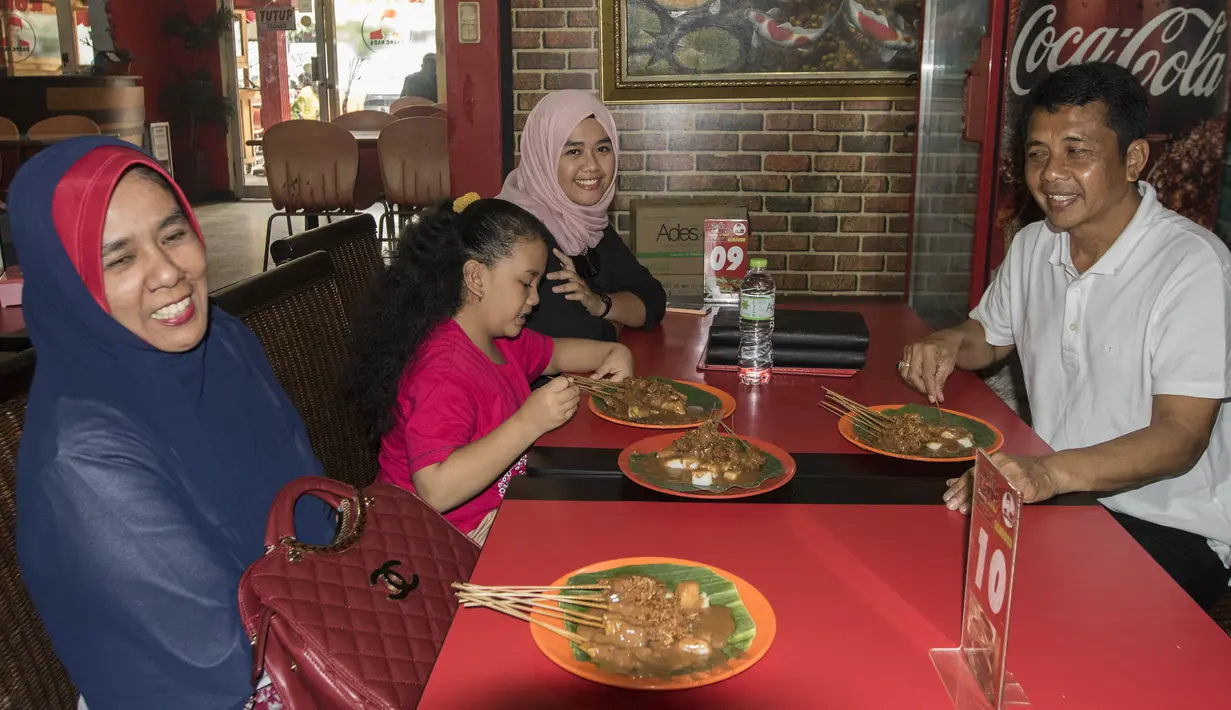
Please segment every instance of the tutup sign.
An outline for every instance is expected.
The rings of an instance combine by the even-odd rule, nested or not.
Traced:
[[[295,8],[286,6],[268,6],[256,9],[258,31],[296,31],[295,16]]]

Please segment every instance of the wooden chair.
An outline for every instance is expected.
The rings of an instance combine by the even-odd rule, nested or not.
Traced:
[[[361,214],[330,224],[324,225],[275,242],[271,245],[271,255],[275,263],[280,265],[319,251],[327,253],[332,260],[337,288],[347,317],[352,320],[365,297],[372,281],[384,267],[376,231],[376,220],[370,214]]]
[[[20,131],[14,122],[4,117],[0,117],[0,139],[18,139],[20,136]],[[5,163],[9,158],[9,152],[18,155],[16,151],[9,151],[0,151],[0,186],[3,182]],[[0,194],[0,210],[7,209],[3,200],[5,195]],[[13,161],[15,163],[19,162],[19,158],[15,157]]]
[[[447,112],[447,102],[439,102],[434,105],[443,112]]]
[[[86,135],[100,135],[101,131],[99,126],[92,120],[86,117],[77,115],[61,115],[47,118],[34,123],[27,132],[28,137],[35,140],[54,140]]]
[[[372,110],[362,110],[341,114],[330,122],[350,131],[378,131],[398,119],[389,113]]]
[[[378,148],[387,207],[381,217],[380,234],[392,242],[396,241],[396,229],[400,217],[410,217],[450,195],[448,136],[447,121],[442,117],[416,117],[398,120],[383,129],[378,139]]]
[[[69,710],[76,708],[78,692],[58,658],[22,581],[17,560],[15,535],[16,519],[16,456],[23,430],[27,397],[35,366],[34,350],[27,350],[5,361],[0,367],[0,571],[0,641],[0,707]]]
[[[416,105],[400,108],[392,115],[397,119],[421,117],[443,116],[445,112],[433,105]]]
[[[269,267],[269,251],[273,220],[279,216],[286,216],[288,235],[293,234],[292,216],[333,216],[354,214],[358,209],[355,193],[359,162],[359,150],[356,140],[348,130],[338,125],[312,120],[292,120],[276,124],[265,131],[262,141],[267,180],[275,212],[269,216],[265,237],[263,271]]]
[[[366,437],[354,411],[341,396],[341,376],[351,341],[350,327],[335,283],[333,262],[328,254],[318,251],[214,292],[213,298],[220,307],[244,321],[262,343],[275,374],[303,418],[314,451],[324,466],[326,475],[360,488],[372,483],[378,471],[377,448]]]
[[[431,100],[426,98],[414,96],[408,96],[397,99],[390,104],[389,111],[392,114],[404,107],[422,105],[431,106],[435,103]]]

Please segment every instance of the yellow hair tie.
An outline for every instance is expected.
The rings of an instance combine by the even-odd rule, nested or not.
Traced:
[[[454,200],[452,209],[456,213],[462,213],[468,206],[481,199],[480,195],[476,192],[469,192]]]

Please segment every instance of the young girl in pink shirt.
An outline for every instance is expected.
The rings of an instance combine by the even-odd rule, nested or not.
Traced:
[[[418,224],[400,240],[396,257],[373,287],[368,306],[355,322],[355,348],[347,378],[361,413],[381,443],[379,480],[410,489],[482,545],[511,477],[525,472],[526,451],[539,436],[566,423],[577,411],[580,390],[563,376],[530,393],[530,381],[561,372],[593,372],[593,376],[618,381],[632,375],[632,354],[621,344],[573,339],[552,339],[524,328],[526,317],[535,307],[547,260],[546,228],[536,217],[512,203],[493,199],[482,200],[472,193],[423,213]]]

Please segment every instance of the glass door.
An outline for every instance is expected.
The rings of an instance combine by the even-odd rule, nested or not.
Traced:
[[[276,19],[260,12],[261,8],[275,7],[260,0],[235,2],[233,17],[233,46],[224,53],[224,70],[235,79],[229,83],[229,93],[236,110],[230,134],[234,190],[240,198],[267,198],[268,190],[260,141],[265,128],[283,121],[301,119],[328,120],[331,114],[323,95],[328,82],[322,57],[326,40],[316,19],[322,15],[311,3],[297,0],[293,8],[290,4],[280,5],[291,14]],[[275,20],[282,24],[270,25]]]
[[[981,43],[988,28],[989,4],[986,0],[937,0],[926,5],[921,56],[909,294],[912,307],[934,327],[946,327],[964,320],[971,282],[971,266],[979,231],[977,221],[980,181],[994,179],[994,174],[980,174],[984,147],[995,153],[995,135],[982,143],[969,141],[981,119],[974,113],[964,115],[968,68],[979,70]],[[992,95],[987,103],[998,102],[998,97]]]
[[[3,25],[2,39],[5,76],[18,76],[56,75],[88,70],[95,60],[91,35],[89,11],[85,0],[3,0],[0,4],[0,21]]]
[[[226,72],[235,77],[231,95],[237,109],[231,139],[235,190],[240,197],[261,198],[269,196],[259,140],[265,128],[281,121],[303,119],[327,121],[343,113],[361,110],[386,110],[400,96],[406,77],[421,68],[425,56],[436,51],[436,0],[294,0],[293,29],[273,29],[262,21],[262,7],[274,7],[261,0],[236,0],[233,51],[223,53],[230,62]],[[291,0],[283,0],[277,6],[291,9]]]
[[[421,69],[425,56],[436,53],[436,0],[322,0],[331,6],[329,47],[331,75],[337,79],[330,84],[330,105],[337,114],[363,110],[388,111],[390,105],[400,96],[407,77]]]

